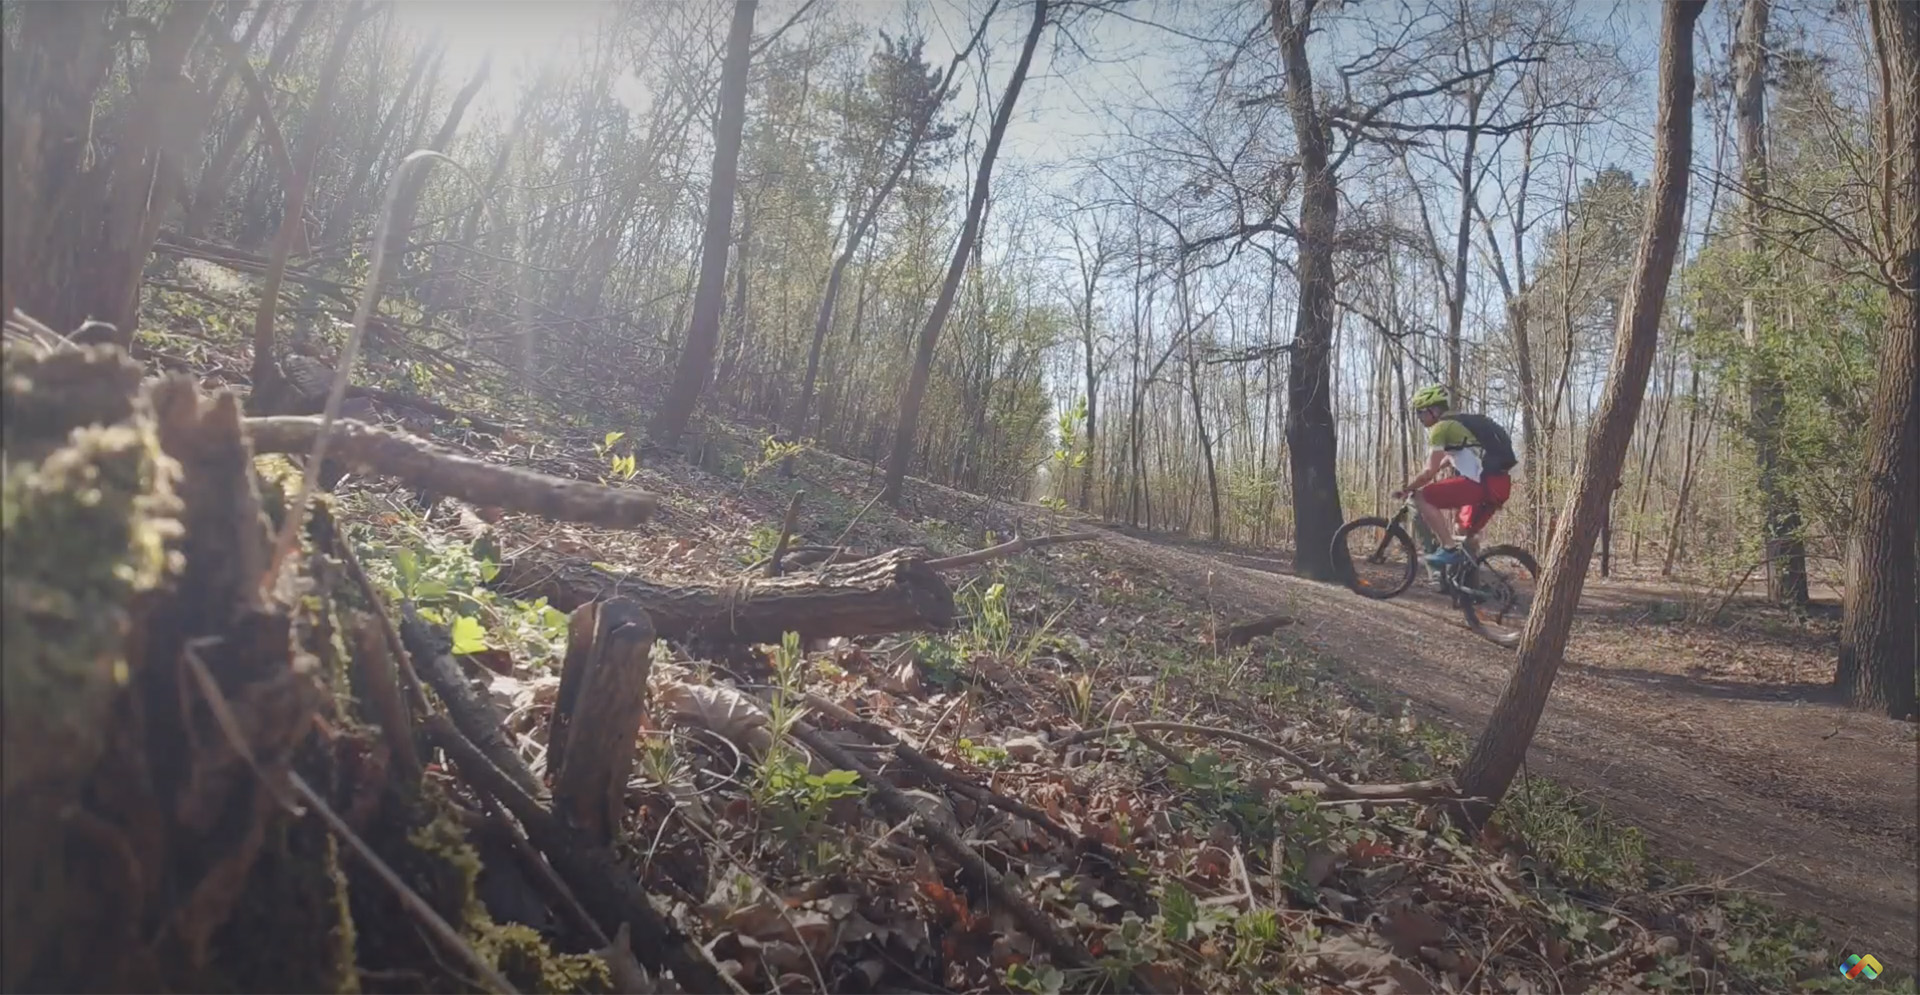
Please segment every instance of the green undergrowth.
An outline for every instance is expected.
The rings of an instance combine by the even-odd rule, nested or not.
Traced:
[[[502,596],[485,585],[497,575],[499,551],[487,540],[470,541],[427,527],[417,516],[397,511],[379,526],[360,524],[349,530],[370,579],[391,603],[412,602],[426,621],[449,627],[455,654],[478,654],[492,650],[510,653],[515,660],[537,666],[556,665],[565,652],[568,617],[539,598],[524,601]]]

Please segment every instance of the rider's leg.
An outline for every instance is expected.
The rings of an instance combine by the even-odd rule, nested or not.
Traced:
[[[1483,495],[1481,500],[1461,507],[1458,512],[1461,543],[1468,552],[1477,558],[1480,546],[1479,538],[1491,520],[1509,498],[1511,491],[1510,477],[1505,474],[1487,474],[1481,483]]]
[[[1457,545],[1453,510],[1470,507],[1484,498],[1480,484],[1464,477],[1453,477],[1429,484],[1415,493],[1415,502],[1421,518],[1443,547]]]

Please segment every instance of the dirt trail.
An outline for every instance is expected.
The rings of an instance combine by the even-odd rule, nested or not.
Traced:
[[[1662,854],[1690,861],[1704,872],[1821,918],[1844,948],[1914,968],[1920,912],[1916,907],[1916,807],[1916,727],[1851,711],[1824,700],[1817,658],[1792,663],[1806,683],[1702,680],[1699,666],[1671,659],[1690,650],[1601,615],[1630,594],[1601,587],[1588,602],[1529,758],[1529,770],[1581,791],[1648,834]],[[1164,572],[1193,592],[1205,591],[1221,613],[1284,611],[1298,620],[1293,637],[1330,657],[1358,683],[1413,701],[1418,711],[1475,732],[1484,723],[1511,667],[1511,654],[1474,639],[1448,604],[1417,589],[1392,602],[1373,602],[1336,587],[1295,578],[1284,560],[1201,548],[1166,537],[1114,534],[1103,540],[1120,555]]]

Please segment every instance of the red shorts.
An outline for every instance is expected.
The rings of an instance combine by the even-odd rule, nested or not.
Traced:
[[[1428,503],[1441,509],[1459,509],[1458,522],[1464,532],[1477,532],[1485,527],[1495,513],[1510,498],[1511,484],[1509,475],[1503,474],[1485,474],[1482,481],[1474,481],[1463,476],[1456,476],[1429,484],[1420,490],[1421,497]]]

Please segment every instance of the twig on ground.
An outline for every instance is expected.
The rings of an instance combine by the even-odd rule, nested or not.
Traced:
[[[1055,544],[1093,540],[1099,538],[1102,533],[1095,531],[1089,531],[1029,538],[1018,538],[1008,542],[962,554],[927,561],[927,566],[935,570],[948,570],[1014,555],[1027,550]]]
[[[958,775],[939,762],[901,741],[882,726],[864,719],[823,695],[808,693],[805,699],[808,706],[883,746],[890,747],[901,760],[933,781],[958,791],[978,802],[996,807],[1028,821],[1070,845],[1086,846],[1090,851],[1109,859],[1114,859],[1099,840],[1077,834],[1056,822],[1039,810]]]
[[[977,852],[946,827],[924,817],[912,801],[857,758],[806,723],[795,720],[788,734],[837,768],[856,772],[871,790],[870,798],[888,819],[913,823],[928,840],[956,860],[1032,937],[1048,950],[1055,961],[1063,967],[1081,969],[1091,967],[1091,958],[1083,948],[1061,936],[1053,921],[1017,892]],[[1136,973],[1132,979],[1134,991],[1153,992],[1153,987]]]
[[[837,547],[844,546],[846,540],[854,528],[875,505],[883,492],[877,490],[873,495],[849,521],[838,537],[834,541],[832,545]]]
[[[615,528],[631,528],[650,519],[659,505],[655,495],[640,490],[592,484],[484,462],[437,447],[423,441],[350,420],[335,421],[325,434],[335,442],[336,455],[407,483],[476,503],[536,514],[547,518]],[[282,416],[244,419],[256,453],[302,453],[311,450],[322,434],[323,418]]]
[[[1055,741],[1050,745],[1055,749],[1114,735],[1123,735],[1141,731],[1178,732],[1233,741],[1287,761],[1333,790],[1345,790],[1349,787],[1324,771],[1322,767],[1294,751],[1275,742],[1235,730],[1169,721],[1142,721],[1082,730]]]
[[[573,889],[583,905],[601,924],[621,923],[631,927],[631,950],[642,963],[671,970],[681,989],[691,992],[725,992],[748,995],[738,982],[719,968],[705,948],[679,932],[654,909],[643,888],[608,850],[589,844],[579,832],[568,827],[491,762],[444,714],[435,713],[427,719],[427,729],[435,744],[452,758],[461,776],[474,790],[492,795],[522,824],[530,841],[550,861],[555,872]]]
[[[1586,973],[1602,969],[1629,957],[1636,948],[1636,944],[1623,941],[1611,950],[1592,956],[1567,963],[1567,970],[1572,973]]]
[[[487,756],[496,767],[511,777],[522,791],[537,799],[545,793],[540,783],[503,733],[504,722],[490,703],[474,693],[457,663],[444,636],[417,615],[410,603],[403,606],[405,616],[400,627],[400,634],[423,678],[437,693],[456,727]]]
[[[794,530],[797,524],[798,513],[804,492],[796,490],[791,497],[784,516],[780,534],[765,567],[765,576],[770,577],[778,577],[781,573],[782,560],[786,553]]]

